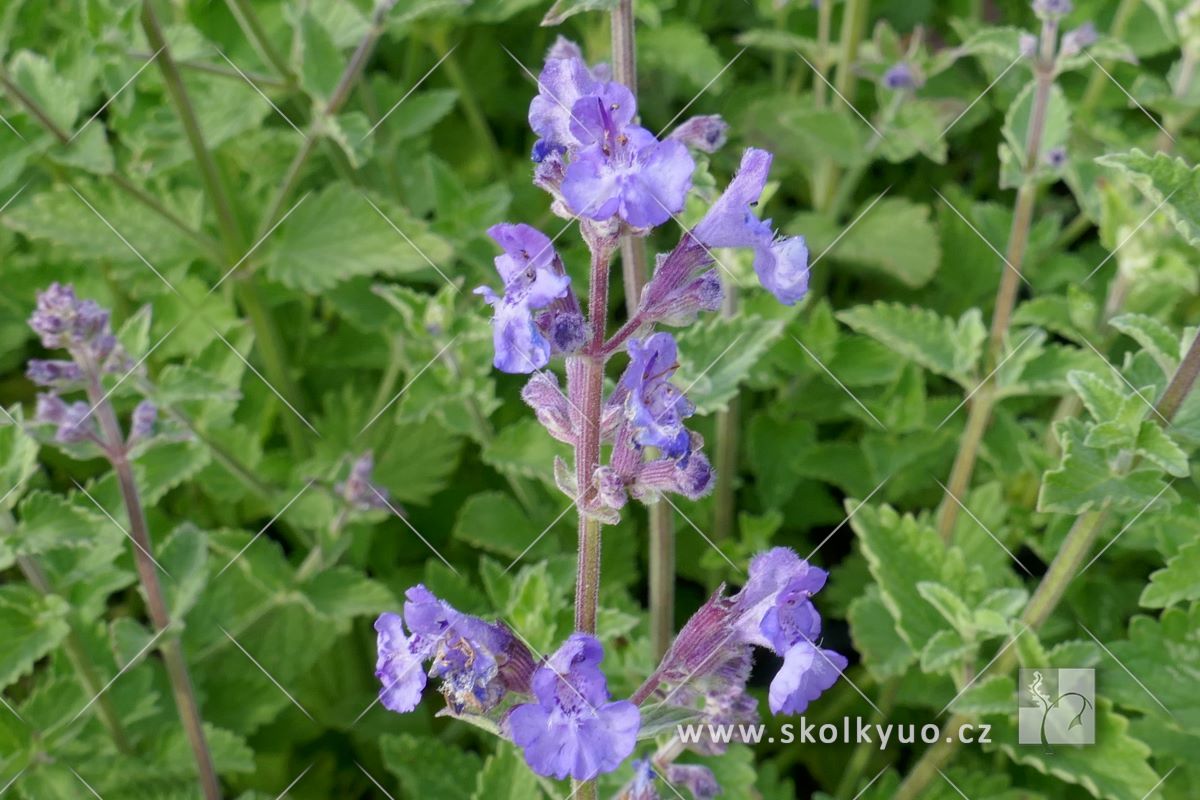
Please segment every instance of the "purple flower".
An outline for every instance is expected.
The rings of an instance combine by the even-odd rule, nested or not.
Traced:
[[[696,800],[711,800],[721,794],[721,788],[711,770],[705,766],[693,764],[672,764],[667,767],[666,774],[667,781],[675,786],[682,786],[687,789]]]
[[[148,438],[153,432],[158,412],[157,406],[149,400],[142,400],[135,408],[131,416],[130,432],[129,437],[130,441]]]
[[[1022,57],[1027,58],[1033,58],[1037,54],[1039,43],[1038,37],[1032,33],[1022,32],[1019,37],[1019,50]]]
[[[98,440],[95,428],[90,416],[91,410],[88,404],[82,401],[67,403],[54,393],[38,394],[35,416],[37,422],[56,426],[55,440],[64,444],[78,443],[89,439]]]
[[[1092,45],[1098,40],[1098,34],[1093,22],[1087,21],[1080,26],[1066,33],[1062,38],[1060,51],[1061,55],[1068,57],[1076,55]]]
[[[380,694],[381,703],[390,710],[405,714],[417,706],[427,681],[423,663],[431,660],[430,675],[441,679],[441,689],[454,713],[485,713],[494,708],[508,691],[528,693],[533,660],[523,644],[503,625],[490,623],[460,612],[436,597],[421,584],[407,590],[403,616],[390,612],[382,614],[376,621],[378,656],[376,674],[383,684]]]
[[[1044,159],[1047,165],[1053,169],[1059,169],[1067,162],[1067,152],[1066,148],[1062,146],[1052,148],[1046,152]]]
[[[571,415],[571,411],[565,395],[559,387],[557,376],[549,372],[540,372],[533,375],[521,392],[522,398],[534,411],[540,423],[554,438],[573,445],[576,440],[576,430]]]
[[[575,214],[595,220],[606,220],[616,216],[635,228],[650,228],[663,223],[682,210],[695,166],[685,144],[676,140],[658,141],[648,130],[631,124],[633,98],[625,89],[626,98],[616,91],[605,95],[583,97],[574,104],[571,115],[571,130],[580,142],[593,141],[576,153],[567,168],[561,192]]]
[[[372,453],[368,451],[353,462],[346,480],[335,484],[334,489],[349,505],[361,510],[387,508],[387,490],[375,484],[373,480],[374,459]]]
[[[626,88],[624,96],[619,93],[623,87],[619,84],[605,85],[580,57],[578,47],[562,38],[551,49],[538,80],[539,94],[531,101],[528,117],[530,126],[540,138],[534,147],[535,162],[539,153],[561,152],[595,142],[593,137],[581,142],[572,129],[572,113],[576,102],[585,96],[604,95],[619,106],[616,111],[626,122],[632,119],[637,106]]]
[[[633,438],[636,445],[657,447],[666,457],[677,458],[690,451],[691,438],[682,421],[693,414],[695,407],[680,390],[670,383],[670,378],[678,367],[677,348],[674,338],[671,334],[660,331],[643,340],[631,339],[627,346],[631,361],[620,379],[621,388],[627,392],[625,403],[626,415],[634,430]]]
[[[493,307],[494,364],[497,369],[512,373],[530,373],[545,366],[556,347],[582,344],[582,319],[578,311],[578,305],[569,291],[570,278],[565,275],[561,262],[548,237],[530,226],[522,224],[497,224],[487,231],[505,252],[495,258],[495,265],[504,283],[504,296],[497,296],[489,287],[481,286],[475,290]],[[534,318],[533,311],[553,306],[553,310]],[[545,328],[554,334],[555,340],[546,339]],[[564,322],[563,315],[578,319]]]
[[[1035,13],[1039,18],[1049,20],[1057,20],[1071,13],[1073,8],[1073,4],[1071,0],[1033,0],[1032,6]]]
[[[765,185],[772,161],[771,153],[750,147],[744,154],[739,170],[726,190],[690,234],[706,248],[749,247],[755,250],[754,267],[761,283],[785,305],[793,305],[806,294],[808,287],[808,250],[803,236],[776,239],[770,220],[757,220],[751,209],[756,205]]]
[[[667,138],[678,140],[693,149],[707,153],[711,153],[723,146],[726,140],[729,125],[718,115],[702,115],[689,118],[678,126]]]
[[[84,377],[82,369],[74,361],[60,360],[52,360],[32,359],[28,362],[26,374],[30,381],[40,386],[61,388],[80,383]]]
[[[637,759],[633,763],[634,776],[626,792],[620,796],[619,800],[662,800],[655,785],[656,777],[652,762],[648,759]]]
[[[911,89],[917,85],[917,78],[911,66],[905,62],[898,62],[889,68],[882,77],[883,86],[892,90]]]
[[[53,283],[38,295],[36,308],[29,320],[29,325],[39,336],[44,346],[53,349],[66,349],[78,366],[78,371],[70,373],[81,378],[90,372],[101,373],[118,371],[129,361],[111,332],[109,312],[91,300],[79,300],[72,286]],[[49,377],[47,370],[63,369],[64,362],[34,362],[30,364],[30,378],[36,382]]]
[[[638,708],[630,701],[610,701],[606,678],[598,666],[603,658],[603,646],[592,636],[576,632],[533,673],[532,688],[536,702],[515,706],[508,715],[506,725],[514,743],[521,747],[530,768],[539,775],[587,780],[616,769],[634,750],[640,725]]]

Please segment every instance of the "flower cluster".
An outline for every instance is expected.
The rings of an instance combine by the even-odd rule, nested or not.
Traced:
[[[536,665],[526,645],[501,623],[491,623],[460,612],[419,584],[407,591],[403,615],[387,612],[377,618],[378,648],[376,675],[381,682],[380,703],[399,714],[414,710],[430,677],[438,678],[450,712],[458,716],[471,715],[485,718],[524,751],[529,766],[540,775],[587,780],[615,769],[633,752],[641,722],[639,710],[631,701],[611,701],[600,663],[604,657],[602,645],[592,636],[574,633],[557,651]]]
[[[47,349],[65,349],[70,359],[32,359],[28,362],[26,374],[30,381],[49,390],[38,395],[35,418],[37,422],[55,427],[54,439],[63,445],[91,441],[104,448],[129,447],[151,436],[157,417],[157,407],[148,400],[141,401],[132,412],[129,435],[124,442],[106,442],[93,416],[101,402],[101,379],[107,375],[127,372],[135,366],[112,332],[109,312],[94,301],[78,298],[72,286],[54,283],[38,294],[35,309],[28,323]],[[69,402],[60,397],[64,393],[83,389],[94,399],[95,406],[81,400]]]
[[[683,628],[657,670],[638,693],[640,700],[659,694],[663,703],[701,709],[711,721],[726,723],[751,722],[756,719],[755,703],[745,690],[754,646],[766,648],[784,659],[769,688],[769,709],[776,714],[798,714],[834,684],[848,662],[841,654],[820,647],[821,619],[811,599],[823,587],[828,573],[803,560],[791,549],[778,547],[757,555],[751,562],[748,580],[740,592],[728,597],[720,588]],[[720,744],[710,742],[707,750],[720,749]]]

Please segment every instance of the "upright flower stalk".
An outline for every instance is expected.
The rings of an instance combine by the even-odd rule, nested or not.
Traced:
[[[1023,179],[1017,193],[1005,257],[995,301],[983,369],[983,375],[990,375],[1000,362],[1020,286],[1022,268],[1027,248],[1038,189],[1037,173],[1041,164],[1043,139],[1048,109],[1057,69],[1059,21],[1071,4],[1054,0],[1039,0],[1033,4],[1043,23],[1033,59],[1035,85],[1023,159]],[[959,501],[969,488],[982,439],[990,423],[997,398],[995,387],[985,380],[969,405],[967,420],[937,517],[937,529],[945,541],[951,537],[960,508]]]
[[[129,522],[128,533],[134,544],[134,559],[151,621],[162,642],[160,647],[177,708],[196,762],[200,783],[206,800],[220,799],[221,791],[178,635],[173,631],[169,609],[158,576],[159,566],[153,556],[153,545],[130,458],[143,449],[153,437],[158,409],[145,399],[132,412],[127,434],[123,429],[102,382],[106,375],[129,372],[135,367],[111,331],[109,313],[91,300],[80,300],[71,287],[54,284],[40,294],[29,324],[47,348],[67,350],[70,360],[31,360],[26,374],[32,382],[49,390],[38,397],[36,421],[53,429],[53,441],[72,454],[85,458],[100,455],[108,461],[115,472]],[[83,390],[88,401],[66,402],[60,395]]]

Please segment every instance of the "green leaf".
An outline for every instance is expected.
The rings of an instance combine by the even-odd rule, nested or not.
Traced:
[[[349,567],[340,566],[327,569],[310,579],[301,589],[317,614],[341,622],[360,616],[372,616],[397,605],[397,601],[391,591],[381,584],[368,578],[357,570]]]
[[[902,675],[914,658],[912,649],[897,631],[890,615],[882,600],[879,587],[873,584],[865,587],[864,592],[851,603],[847,614],[855,648],[862,656],[864,664],[873,677],[881,681]]]
[[[532,519],[507,492],[489,491],[473,495],[461,506],[454,527],[453,536],[475,548],[498,554],[510,560],[515,559],[523,553],[534,558],[548,550],[548,544],[555,542],[555,537],[539,523]]]
[[[26,434],[24,429],[19,423],[24,421],[19,407],[12,412],[0,413],[0,485],[4,486],[5,495],[0,495],[0,510],[9,510],[21,499],[22,491],[11,491],[20,486],[33,475],[37,468],[38,445],[36,441]],[[9,420],[10,415],[19,424],[12,424]]]
[[[660,71],[682,82],[693,90],[703,89],[714,94],[720,94],[723,88],[724,68],[728,62],[710,41],[706,33],[693,24],[686,22],[671,22],[656,28],[642,28],[637,35],[638,67],[650,71]]]
[[[388,136],[400,141],[411,139],[428,131],[453,110],[458,98],[458,92],[452,89],[432,89],[414,94],[406,99],[396,112],[388,116],[377,133],[385,132]]]
[[[915,288],[925,285],[937,271],[941,260],[941,251],[938,233],[930,218],[930,207],[902,198],[886,198],[859,212],[863,216],[830,251],[830,256],[840,261],[847,261],[859,264],[892,277],[907,287]]]
[[[950,707],[955,713],[966,714],[1011,714],[1016,706],[1017,692],[1015,682],[1010,675],[992,675],[974,684],[955,699]]]
[[[1093,418],[1098,422],[1106,422],[1120,417],[1126,406],[1126,395],[1105,378],[1090,372],[1079,371],[1068,374],[1068,381],[1078,395]]]
[[[15,547],[17,553],[24,555],[35,555],[60,547],[86,547],[95,544],[96,529],[108,524],[107,521],[83,507],[69,502],[61,496],[38,490],[30,493],[22,501],[18,509],[20,520],[10,543]]]
[[[505,742],[501,742],[496,753],[488,757],[481,770],[476,776],[475,791],[471,796],[473,800],[536,800],[543,796],[540,784],[537,777],[529,768],[515,747]]]
[[[84,99],[85,88],[58,69],[44,56],[23,50],[17,53],[10,62],[8,70],[14,83],[27,93],[37,105],[46,111],[47,115],[59,129],[69,134],[74,133],[74,123],[78,118]]]
[[[1180,602],[1200,599],[1200,539],[1185,545],[1169,560],[1164,568],[1156,571],[1150,575],[1150,581],[1143,591],[1139,601],[1141,606],[1151,608],[1165,608]]]
[[[1001,165],[1001,188],[1009,188],[1019,186],[1023,180],[1026,168],[1027,144],[1034,101],[1036,81],[1031,81],[1020,93],[1007,112],[1003,129],[1005,143],[1000,147]],[[1040,145],[1040,153],[1046,153],[1055,148],[1066,146],[1070,132],[1070,108],[1058,83],[1052,85],[1044,120]],[[1053,174],[1051,169],[1043,162],[1031,166],[1036,174]]]
[[[0,689],[5,688],[32,669],[34,662],[55,648],[68,635],[69,629],[66,619],[70,609],[66,601],[55,595],[41,595],[25,585],[0,586],[0,640],[5,644],[0,650]]]
[[[1109,643],[1109,648],[1125,669],[1115,668],[1106,673],[1106,690],[1121,705],[1170,720],[1184,729],[1194,731],[1200,724],[1200,694],[1196,690],[1196,676],[1200,671],[1200,603],[1193,602],[1189,610],[1181,607],[1167,608],[1158,619],[1137,615],[1130,622],[1128,640]]]
[[[735,317],[712,316],[677,333],[680,367],[674,382],[687,393],[701,415],[725,409],[766,349],[784,334],[784,320],[743,315]]]
[[[554,482],[552,465],[556,456],[566,460],[570,458],[569,446],[552,438],[535,419],[523,419],[501,429],[493,439],[484,445],[481,455],[484,462],[504,474],[537,479],[553,488]]]
[[[1074,419],[1060,422],[1056,428],[1063,451],[1063,458],[1059,466],[1045,473],[1038,499],[1038,510],[1072,514],[1078,514],[1110,501],[1116,509],[1141,510],[1162,491],[1160,471],[1153,468],[1138,468],[1126,474],[1119,473],[1108,463],[1102,451],[1086,445],[1084,439],[1088,429],[1085,423]],[[1173,498],[1173,491],[1169,489],[1163,493],[1166,498]]]
[[[1128,176],[1139,190],[1157,207],[1160,203],[1179,232],[1191,246],[1200,245],[1200,167],[1190,167],[1181,159],[1162,153],[1148,155],[1137,148],[1127,153],[1104,156],[1098,160],[1103,165],[1116,168]]]
[[[1017,732],[1008,718],[998,718],[991,738],[1017,763],[1031,766],[1043,773],[1083,787],[1096,797],[1114,800],[1139,800],[1147,796],[1159,782],[1159,777],[1149,765],[1150,748],[1128,734],[1129,720],[1112,710],[1111,704],[1103,699],[1098,699],[1095,712],[1095,744],[1083,747],[1059,746],[1050,755],[1045,748],[1013,745],[1017,740]]]
[[[330,98],[339,81],[343,66],[343,60],[339,49],[328,32],[311,12],[301,14],[297,23],[298,33],[295,55],[300,59],[299,74],[301,87],[323,106]]]
[[[449,745],[436,738],[428,736],[418,737],[408,733],[397,735],[384,735],[379,742],[382,759],[388,770],[398,777],[405,795],[412,797],[433,797],[451,800],[470,800],[475,783],[470,777],[479,775],[483,766],[478,755],[461,747]]]
[[[425,273],[438,283],[443,280],[430,266],[430,261],[445,273],[452,252],[448,243],[429,232],[425,223],[414,218],[394,204],[381,198],[374,198],[369,202],[366,194],[346,183],[334,183],[302,201],[265,243],[263,258],[270,277],[290,287],[314,292],[330,288],[354,276],[376,274],[395,275]]]
[[[617,0],[556,0],[541,21],[542,26],[553,26],[558,25],[575,14],[592,11],[610,11],[617,6]]]
[[[959,633],[953,630],[942,630],[933,636],[925,645],[921,652],[920,662],[922,670],[929,673],[947,672],[952,667],[974,650],[974,644],[963,640]]]
[[[1155,420],[1144,420],[1141,424],[1136,443],[1136,453],[1157,465],[1175,477],[1186,477],[1190,474],[1189,463],[1187,455],[1162,427]]]
[[[936,373],[953,379],[965,388],[972,388],[971,379],[980,356],[986,333],[980,312],[976,309],[965,312],[957,322],[927,309],[879,302],[869,306],[858,306],[838,312],[838,318],[855,330],[869,335],[897,353]]]
[[[207,582],[207,534],[188,522],[172,531],[163,543],[157,556],[159,562],[172,578],[163,584],[172,621],[182,620],[198,599]]]
[[[1143,314],[1130,313],[1114,317],[1109,323],[1114,328],[1131,337],[1146,351],[1150,354],[1163,370],[1164,374],[1172,374],[1178,365],[1180,352],[1179,339],[1168,327],[1158,320]]]
[[[919,594],[939,611],[942,615],[957,631],[964,633],[970,630],[973,616],[970,610],[958,595],[947,587],[934,581],[920,581],[916,586]]]

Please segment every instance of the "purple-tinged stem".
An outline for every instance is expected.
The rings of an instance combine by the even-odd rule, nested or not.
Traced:
[[[89,382],[87,394],[98,418],[107,457],[115,470],[129,523],[129,534],[135,544],[134,561],[144,592],[148,612],[155,630],[162,638],[161,650],[177,708],[197,765],[199,781],[206,800],[221,800],[221,790],[179,638],[175,633],[166,633],[171,626],[169,609],[156,571],[158,567],[152,556],[153,545],[149,533],[148,525],[119,422],[97,378],[93,377]]]

